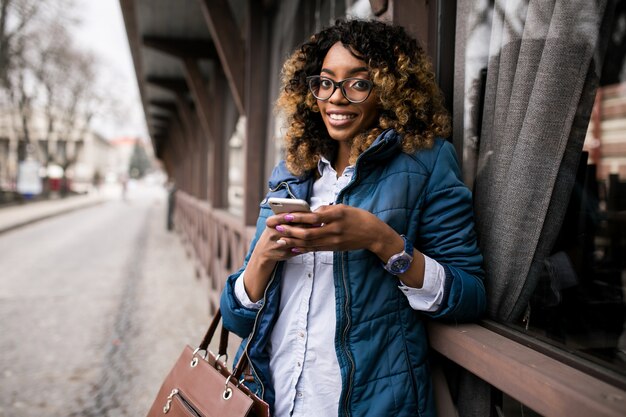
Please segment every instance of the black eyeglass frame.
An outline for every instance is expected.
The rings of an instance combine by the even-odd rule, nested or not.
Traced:
[[[355,77],[347,78],[343,80],[337,82],[329,78],[318,75],[314,75],[306,77],[307,86],[309,90],[315,98],[321,101],[328,101],[333,95],[337,88],[339,88],[343,95],[350,103],[357,104],[364,102],[368,99],[374,87],[374,83],[370,80]],[[356,80],[364,82],[369,85],[369,90],[367,94],[364,99],[356,101],[353,100],[348,97],[344,88],[344,82],[352,80]],[[311,81],[316,79],[322,79],[327,80],[333,83],[333,89],[330,95],[326,99],[321,98],[316,95],[311,87]]]

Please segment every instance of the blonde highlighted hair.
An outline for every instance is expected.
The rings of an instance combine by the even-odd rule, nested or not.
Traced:
[[[447,137],[450,133],[450,117],[444,106],[442,94],[436,83],[430,61],[415,39],[409,36],[402,27],[389,25],[378,21],[342,20],[314,35],[291,55],[284,64],[282,74],[282,90],[277,103],[277,109],[285,114],[288,125],[285,136],[286,162],[288,169],[296,175],[301,175],[307,171],[315,168],[321,155],[333,160],[337,145],[329,136],[322,120],[316,100],[307,88],[306,77],[319,74],[327,52],[335,43],[340,42],[358,58],[366,62],[377,94],[379,115],[377,125],[353,138],[349,163],[354,164],[358,156],[368,148],[383,130],[392,128],[402,135],[403,152],[412,153],[419,149],[430,147],[435,137]]]

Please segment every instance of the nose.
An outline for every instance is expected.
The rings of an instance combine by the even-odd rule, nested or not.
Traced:
[[[334,103],[332,104],[346,103],[348,102],[347,98],[344,95],[340,87],[337,87],[329,99],[329,102]]]

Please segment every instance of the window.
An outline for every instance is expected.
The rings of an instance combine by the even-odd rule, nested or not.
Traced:
[[[624,53],[626,46],[626,5],[620,1],[615,11],[602,72],[578,170],[575,184],[559,236],[531,299],[528,312],[520,324],[529,334],[548,341],[626,377],[626,140],[626,57]]]
[[[596,23],[602,28],[596,41],[581,15],[554,2],[495,2],[482,1],[458,7],[457,15],[466,16],[464,32],[465,49],[461,53],[464,71],[462,82],[463,111],[461,117],[455,114],[455,140],[461,137],[464,179],[475,191],[477,199],[484,198],[485,191],[506,181],[509,193],[534,194],[538,187],[565,187],[560,172],[553,183],[531,182],[516,187],[515,173],[525,175],[519,167],[500,176],[494,175],[503,166],[519,164],[519,147],[531,146],[541,149],[543,139],[547,151],[552,152],[560,140],[569,141],[568,150],[543,164],[564,164],[569,157],[571,168],[571,195],[556,206],[557,192],[545,201],[550,204],[539,218],[523,212],[535,209],[544,190],[536,198],[524,200],[526,205],[502,207],[497,204],[495,212],[486,214],[495,219],[507,210],[520,210],[517,220],[524,225],[534,226],[533,222],[546,222],[540,228],[541,233],[550,228],[555,230],[545,253],[538,253],[543,240],[526,250],[516,247],[511,263],[528,256],[530,267],[523,276],[535,276],[525,282],[518,299],[527,299],[509,318],[499,318],[516,331],[551,347],[551,355],[567,354],[584,372],[595,372],[610,383],[626,387],[626,53],[626,3],[609,1],[606,10],[599,11]],[[604,56],[602,62],[592,62],[587,80],[584,75],[558,82],[559,66],[574,67],[577,44],[561,46],[563,33],[581,34],[580,57],[586,45],[595,45],[595,56]],[[542,103],[541,91],[556,91],[575,88],[581,91],[565,110],[546,107],[540,111],[547,124],[530,130],[525,123],[535,124],[532,103]],[[571,13],[579,26],[554,34],[555,23],[566,20],[558,13]],[[593,96],[585,94],[595,87],[588,80],[598,77],[600,84],[592,110]],[[507,151],[507,147],[517,147],[511,159],[494,157]],[[568,130],[562,138],[554,137],[553,132]],[[521,114],[522,123],[506,124]],[[539,155],[526,161],[531,170],[534,164]],[[485,141],[490,141],[491,148],[485,152]],[[528,79],[524,79],[529,71],[537,71]],[[551,85],[543,77],[555,77]],[[477,217],[485,216],[478,206]],[[518,105],[525,100],[529,101],[526,107]],[[533,237],[530,229],[526,237]]]

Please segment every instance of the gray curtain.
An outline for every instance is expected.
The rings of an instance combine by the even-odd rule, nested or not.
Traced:
[[[457,16],[457,36],[466,41],[465,49],[457,52],[457,64],[455,93],[464,95],[463,109],[455,105],[455,134],[464,136],[463,161],[465,178],[474,188],[475,208],[478,234],[485,261],[488,317],[501,321],[514,321],[523,313],[548,255],[557,237],[571,192],[599,77],[600,49],[607,0],[488,0],[460,1]],[[460,416],[489,416],[489,386],[469,373],[456,376],[456,395]],[[488,53],[481,54],[469,49],[488,41]],[[476,100],[484,90],[484,101]]]
[[[506,321],[514,320],[523,312],[544,260],[556,239],[574,181],[577,163],[585,137],[585,130],[579,128],[588,119],[598,78],[593,62],[606,1],[581,0],[556,1],[535,0],[531,1],[496,1],[492,27],[482,124],[478,153],[475,187],[475,205],[479,238],[485,257],[490,317]]]

